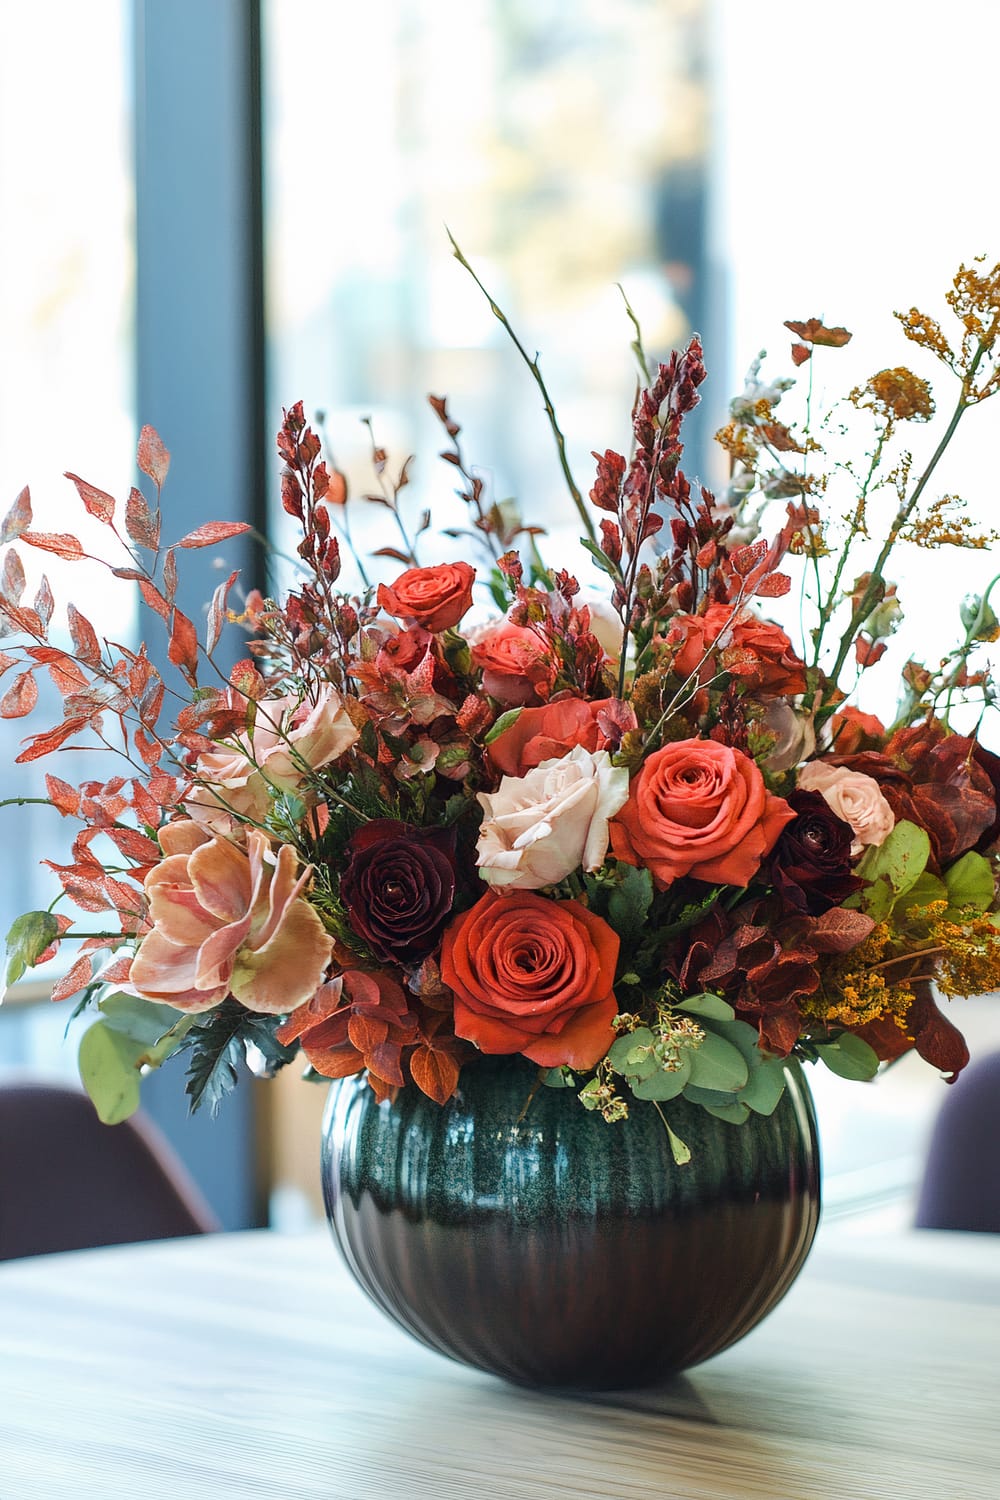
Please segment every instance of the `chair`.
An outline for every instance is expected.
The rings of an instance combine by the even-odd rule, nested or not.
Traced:
[[[199,1234],[218,1229],[219,1224],[168,1144],[151,1123],[137,1117],[115,1126],[101,1125],[87,1096],[71,1087],[5,1080],[0,1083],[0,1260],[49,1252]]]
[[[934,1124],[916,1213],[915,1227],[1000,1233],[1000,1052],[985,1056],[967,1068],[951,1088]]]

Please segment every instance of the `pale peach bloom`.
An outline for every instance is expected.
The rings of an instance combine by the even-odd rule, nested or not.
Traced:
[[[618,660],[621,653],[623,638],[623,628],[621,619],[608,600],[599,596],[593,596],[587,591],[576,600],[581,605],[586,605],[590,613],[590,629],[609,658],[614,661]]]
[[[520,777],[504,776],[496,793],[478,795],[485,814],[478,841],[478,865],[481,877],[491,885],[534,890],[558,882],[580,867],[589,872],[598,869],[605,859],[609,841],[608,820],[622,807],[628,796],[629,778],[627,769],[613,767],[607,751],[590,752],[577,744],[566,756],[547,760]]]
[[[194,771],[196,784],[185,798],[185,806],[193,818],[218,833],[233,833],[241,821],[261,824],[269,810],[271,789],[299,792],[308,770],[318,770],[337,759],[353,746],[359,735],[339,693],[331,685],[324,685],[314,706],[290,696],[258,701],[253,734],[239,736],[232,745],[222,745],[199,756]]]
[[[310,867],[299,873],[297,855],[290,845],[281,845],[275,858],[265,835],[253,829],[248,833],[246,852],[222,838],[211,838],[191,820],[181,820],[161,830],[160,839],[167,856],[151,870],[145,881],[152,930],[145,935],[131,966],[128,988],[143,998],[193,1012],[211,1009],[231,995],[252,1011],[282,1015],[308,1000],[319,986],[331,958],[333,943],[316,911],[301,895],[312,876]]]
[[[777,698],[768,703],[763,716],[763,726],[778,738],[763,763],[764,769],[776,774],[788,770],[797,765],[813,753],[816,747],[815,727],[811,713],[797,711],[787,699]]]
[[[881,846],[896,825],[893,811],[874,778],[862,773],[812,760],[797,773],[797,787],[802,790],[818,791],[837,815],[851,826],[855,836],[851,851],[854,856],[860,854],[865,846]]]

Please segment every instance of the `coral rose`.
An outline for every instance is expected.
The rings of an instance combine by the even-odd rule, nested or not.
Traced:
[[[473,662],[482,670],[484,690],[503,705],[522,706],[542,702],[550,696],[557,673],[556,663],[544,642],[533,630],[506,622],[480,639],[472,648]]]
[[[713,741],[690,739],[668,745],[648,757],[634,781],[626,804],[611,825],[612,848],[619,859],[651,870],[656,887],[664,889],[681,876],[742,887],[746,886],[794,813],[785,801],[767,791],[760,771],[748,755]]]
[[[744,611],[734,612],[732,606],[722,603],[712,603],[703,615],[684,615],[676,617],[669,632],[668,642],[680,645],[674,657],[674,671],[685,680],[701,668],[699,681],[706,682],[716,670],[710,656],[717,650],[732,649],[742,657],[722,666],[753,690],[763,696],[789,697],[806,691],[805,664],[795,653],[788,635],[777,625]]]
[[[609,742],[598,723],[598,716],[616,701],[608,698],[589,703],[577,698],[562,698],[549,705],[522,708],[515,721],[502,731],[488,747],[489,759],[500,771],[511,776],[519,776],[545,761],[563,755],[578,744],[588,751],[607,750]]]
[[[556,884],[581,867],[586,871],[598,870],[606,856],[609,838],[608,819],[622,807],[628,795],[629,776],[627,769],[613,767],[607,751],[589,752],[577,745],[568,755],[542,763],[522,777],[504,776],[497,792],[477,796],[485,815],[479,834],[477,862],[482,878],[491,885],[530,889]]]
[[[876,780],[866,774],[812,760],[797,775],[798,789],[819,792],[836,815],[851,826],[854,836],[851,852],[853,857],[859,855],[865,846],[880,846],[894,829],[895,819],[891,806],[883,795]]]
[[[260,700],[256,706],[253,732],[238,737],[232,746],[220,746],[199,756],[194,769],[196,784],[183,800],[191,817],[217,833],[232,833],[240,820],[262,823],[270,807],[271,789],[299,791],[308,770],[318,770],[337,759],[353,746],[360,736],[339,693],[331,685],[323,685],[314,705],[291,696]]]
[[[231,995],[252,1011],[278,1015],[292,1010],[311,997],[321,983],[334,946],[317,912],[301,895],[312,874],[309,868],[299,873],[297,857],[291,846],[282,845],[273,860],[267,838],[255,829],[248,832],[246,853],[224,839],[212,838],[190,820],[169,824],[159,835],[167,856],[146,875],[145,886],[153,929],[143,938],[130,970],[129,988],[141,997],[193,1012],[210,1009]]]
[[[432,633],[439,633],[457,625],[471,606],[475,569],[464,561],[427,567],[411,568],[400,575],[392,585],[378,585],[378,604],[389,614],[411,625],[417,625]]]
[[[490,890],[474,907],[457,917],[445,932],[440,964],[442,978],[455,994],[455,1035],[473,1042],[484,1052],[492,1054],[520,1053],[542,1066],[592,1067],[606,1054],[614,1039],[613,1021],[618,1009],[612,989],[620,941],[608,924],[575,901],[552,901],[523,890],[501,895]]]

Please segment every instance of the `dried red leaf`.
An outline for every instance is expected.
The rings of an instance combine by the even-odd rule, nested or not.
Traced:
[[[784,326],[799,338],[813,345],[838,348],[846,345],[852,339],[852,334],[844,327],[827,328],[818,318],[812,318],[804,322],[786,320]]]
[[[80,803],[80,792],[64,781],[50,774],[46,774],[45,779],[46,791],[53,806],[64,816],[78,816]]]
[[[800,366],[811,358],[811,348],[801,343],[793,343],[791,347],[791,356],[793,363],[796,367]]]
[[[0,545],[4,545],[20,536],[31,525],[32,515],[29,490],[26,485],[20,492],[0,526]]]
[[[175,608],[168,651],[169,660],[181,669],[190,684],[195,686],[198,658],[198,648],[197,635],[192,621],[178,609]]]
[[[88,619],[70,602],[67,611],[68,620],[77,658],[92,667],[98,667],[101,662],[101,648],[95,631]]]
[[[60,1001],[77,993],[88,985],[93,977],[93,961],[87,953],[78,958],[68,971],[53,984],[51,995],[52,1001]]]
[[[145,834],[136,829],[128,828],[111,828],[107,830],[108,836],[125,856],[140,865],[148,865],[158,863],[161,857],[159,846]]]
[[[163,575],[164,589],[167,600],[172,605],[175,598],[178,583],[175,550],[172,546],[165,552],[163,567]]]
[[[213,594],[208,614],[208,628],[206,648],[207,653],[211,655],[220,640],[226,619],[226,605],[229,592],[239,575],[238,569],[229,575],[228,579],[217,587]]]
[[[0,717],[8,719],[23,717],[31,712],[38,700],[38,689],[33,670],[29,669],[18,675],[11,686],[0,701]]]
[[[6,553],[0,578],[0,588],[5,602],[16,607],[20,604],[26,582],[23,566],[16,550],[12,547]]]
[[[139,578],[139,588],[144,602],[165,620],[170,619],[171,605],[156,586],[146,578]]]
[[[87,512],[105,524],[112,524],[114,515],[115,501],[113,496],[90,484],[71,472],[66,472],[64,476],[74,484]]]
[[[15,759],[15,764],[24,764],[32,761],[59,748],[66,740],[86,726],[88,719],[84,716],[75,716],[64,720],[61,724],[50,730],[31,737],[26,743],[26,747]]]
[[[0,677],[13,666],[18,663],[19,658],[4,652],[0,651]]]
[[[767,575],[759,581],[753,591],[755,596],[770,598],[782,597],[790,591],[791,585],[791,580],[789,576],[778,571]]]
[[[140,471],[152,479],[159,492],[167,476],[170,462],[170,454],[155,428],[147,424],[142,427],[137,448],[137,465]]]
[[[52,553],[66,560],[79,560],[87,556],[80,542],[75,536],[65,533],[45,533],[25,531],[20,535],[23,542],[38,549]]]
[[[452,1052],[439,1045],[426,1045],[420,1044],[412,1052],[409,1059],[410,1070],[413,1080],[423,1093],[439,1104],[443,1104],[455,1093],[460,1073],[460,1062]]]
[[[248,699],[256,701],[264,697],[266,693],[266,685],[263,678],[249,658],[240,661],[234,666],[230,674],[230,683],[235,690]]]
[[[135,728],[132,736],[134,745],[144,763],[150,767],[157,764],[162,753],[162,744],[158,739],[150,735],[141,726]]]
[[[160,511],[153,512],[141,491],[134,487],[130,491],[126,504],[125,526],[130,539],[138,545],[154,551],[158,550],[160,533]]]
[[[55,604],[54,597],[46,575],[42,575],[34,602],[34,608],[40,620],[44,630],[46,630],[51,620]]]
[[[216,544],[237,535],[242,534],[252,529],[248,522],[211,522],[203,525],[180,540],[176,545],[182,548],[197,548]]]

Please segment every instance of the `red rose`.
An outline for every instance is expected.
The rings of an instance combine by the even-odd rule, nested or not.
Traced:
[[[748,688],[767,696],[792,696],[806,691],[805,665],[795,653],[789,638],[779,626],[747,612],[734,613],[730,604],[712,603],[703,615],[682,615],[674,619],[667,641],[680,647],[674,657],[674,671],[685,680],[692,675],[704,660],[699,680],[705,683],[716,671],[712,656],[721,635],[720,651],[733,650],[731,661],[721,663],[723,669],[742,680]],[[742,660],[736,657],[735,652],[744,653]]]
[[[612,989],[620,939],[604,921],[575,901],[553,901],[523,890],[501,895],[490,890],[475,906],[455,919],[445,932],[440,963],[441,977],[455,994],[455,1032],[489,1054],[520,1053],[542,1066],[592,1067],[606,1054],[614,1039],[612,1023],[618,1008]]]
[[[796,815],[786,802],[768,792],[758,766],[744,753],[713,741],[692,739],[669,744],[649,757],[631,786],[629,800],[611,823],[612,849],[618,859],[651,870],[657,888],[664,889],[680,876],[745,887],[777,840],[783,826]]]
[[[556,663],[544,642],[533,630],[506,622],[472,647],[472,660],[482,670],[484,690],[504,705],[519,706],[541,703],[549,697],[557,674]]]
[[[471,606],[475,569],[463,562],[406,570],[390,585],[379,585],[378,602],[387,613],[410,624],[416,624],[433,633],[438,633],[456,626]]]
[[[561,757],[578,745],[591,752],[609,748],[609,739],[598,726],[597,717],[615,700],[607,699],[588,703],[578,698],[565,698],[544,706],[523,708],[515,721],[490,744],[488,753],[492,763],[505,775],[520,776],[547,760]]]

